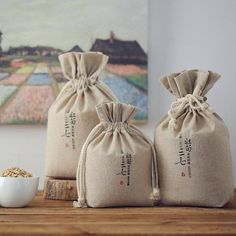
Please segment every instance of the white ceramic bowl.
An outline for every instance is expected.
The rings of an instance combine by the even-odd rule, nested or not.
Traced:
[[[5,207],[23,207],[30,203],[36,194],[38,189],[39,179],[39,177],[0,177],[0,206]]]

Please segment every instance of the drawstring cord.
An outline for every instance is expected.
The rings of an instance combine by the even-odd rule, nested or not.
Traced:
[[[119,132],[120,132],[122,128],[123,128],[128,131],[129,127],[129,124],[125,122],[108,122],[108,127],[107,131],[109,132],[113,132],[115,129]]]
[[[88,77],[82,74],[78,77],[80,78],[74,79],[72,80],[75,88],[76,90],[79,89],[85,89],[90,86],[94,85],[98,81],[98,77],[92,76],[93,77]]]
[[[88,87],[93,85],[97,83],[98,81],[98,77],[94,78],[95,77],[87,77],[83,75],[81,75],[78,80],[74,78],[70,80],[64,85],[56,99],[57,99],[69,89],[67,88],[71,86],[71,87],[75,93],[77,90],[86,89]],[[111,95],[109,94],[108,94],[109,96]],[[101,87],[103,86],[98,86]]]
[[[187,94],[187,95],[183,97],[178,99],[170,105],[172,106],[168,112],[168,115],[170,119],[168,126],[168,128],[175,129],[179,128],[178,127],[177,122],[177,117],[188,107],[194,111],[196,110],[200,110],[204,112],[207,111],[211,114],[213,113],[213,110],[209,105],[204,99],[204,97],[198,96],[196,96],[192,94]]]
[[[151,140],[141,132],[134,127],[130,126],[129,125],[129,130],[130,130],[138,135],[142,137],[148,142],[151,147],[153,156],[152,161],[152,175],[151,177],[152,181],[152,185],[153,191],[150,197],[154,202],[155,203],[160,200],[160,192],[158,182],[158,171],[157,158],[155,150]]]
[[[93,129],[87,138],[83,146],[79,160],[77,171],[76,179],[77,179],[76,183],[77,185],[78,201],[74,201],[73,204],[74,207],[80,207],[84,208],[87,207],[86,198],[86,191],[85,176],[86,158],[87,150],[88,146],[93,139],[99,134],[102,129],[103,131],[103,125],[104,124],[100,123]]]
[[[118,100],[113,94],[113,93],[105,84],[100,82],[98,78],[99,77],[91,77],[89,78],[84,76],[80,78],[82,79],[73,79],[69,80],[66,84],[61,90],[59,94],[60,95],[64,93],[65,93],[69,86],[71,86],[75,93],[78,90],[85,89],[88,87],[96,84],[96,88],[97,87],[114,102],[118,101]],[[55,99],[57,99],[61,96],[57,96],[57,98]]]

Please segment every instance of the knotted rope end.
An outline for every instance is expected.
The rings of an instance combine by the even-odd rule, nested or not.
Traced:
[[[85,199],[78,199],[78,201],[74,201],[73,203],[73,207],[76,208],[87,208],[88,207],[86,202]]]
[[[153,206],[157,205],[159,203],[161,196],[160,198],[160,193],[159,189],[155,188],[154,187],[152,194],[151,192],[151,197],[150,197],[153,202]]]
[[[177,123],[177,119],[175,118],[171,118],[168,124],[168,128],[174,130],[176,130],[178,127]]]
[[[158,202],[160,199],[160,193],[159,189],[155,188],[154,188],[150,198],[151,198],[151,200],[155,201],[153,202]]]
[[[179,98],[174,102],[171,104],[171,108],[168,112],[168,115],[170,119],[168,126],[168,128],[172,129],[173,130],[178,128],[177,121],[177,117],[179,117],[183,112],[187,108],[193,111],[197,111],[200,110],[209,114],[213,114],[214,112],[213,110],[206,101],[206,98],[199,96],[198,96],[191,94],[187,94],[187,95],[181,98]]]
[[[209,105],[207,111],[211,114],[215,113],[214,112],[213,108],[210,106]]]

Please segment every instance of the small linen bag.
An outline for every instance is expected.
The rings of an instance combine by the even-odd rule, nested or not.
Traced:
[[[96,53],[92,52],[84,53],[71,52],[60,55],[59,58],[64,75],[69,80],[63,88],[50,108],[48,115],[47,138],[46,163],[46,176],[57,178],[66,178],[75,179],[78,160],[82,146],[90,132],[99,122],[95,107],[99,103],[111,101],[115,101],[116,99],[110,90],[106,87],[104,83],[98,80],[100,74],[107,63],[108,57],[101,53]]]
[[[223,121],[212,109],[206,101],[206,95],[220,76],[212,71],[188,70],[162,77],[161,81],[165,88],[178,98],[172,105],[168,113],[157,126],[155,132],[155,146],[159,163],[161,199],[162,203],[170,205],[184,205],[214,207],[221,207],[225,205],[233,195],[233,184],[232,169],[229,140],[229,133]]]
[[[154,147],[151,141],[140,131],[135,126],[130,123],[137,111],[136,107],[126,104],[110,102],[98,105],[97,112],[101,123],[95,127],[89,135],[82,149],[79,163],[77,173],[78,202],[74,202],[74,207],[101,207],[124,206],[153,206],[159,199],[159,194],[156,156]]]

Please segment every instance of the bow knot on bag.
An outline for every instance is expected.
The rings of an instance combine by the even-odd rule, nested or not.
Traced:
[[[177,121],[177,117],[183,113],[186,109],[190,109],[192,113],[193,112],[201,111],[203,112],[207,112],[211,114],[213,113],[213,109],[212,108],[206,101],[206,97],[198,96],[191,94],[187,94],[186,96],[179,98],[171,104],[171,107],[169,111],[168,110],[168,115],[170,119],[168,126],[171,129],[176,129],[178,128]]]
[[[93,76],[87,77],[87,76],[83,74],[79,76],[80,77],[72,81],[72,85],[73,84],[75,89],[77,90],[82,89],[86,89],[88,87],[92,86],[96,84],[98,80],[98,77]]]

